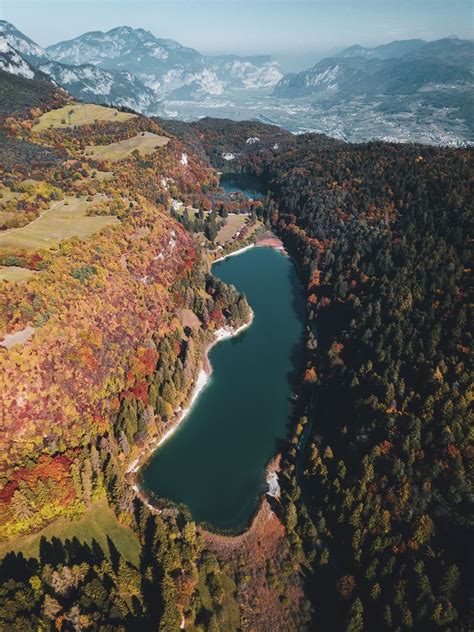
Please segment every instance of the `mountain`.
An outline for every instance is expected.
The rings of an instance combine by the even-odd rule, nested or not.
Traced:
[[[0,32],[0,115],[23,112],[29,108],[38,107],[51,108],[61,106],[66,98],[66,94],[51,82],[49,77],[29,64],[6,40]],[[2,146],[2,162],[6,157],[8,152],[4,137],[0,137],[0,142]],[[35,154],[41,153],[44,157],[44,152],[39,151]]]
[[[147,87],[136,77],[129,72],[117,70],[105,70],[88,63],[74,65],[61,63],[50,59],[47,52],[11,24],[5,21],[0,21],[0,35],[10,48],[9,56],[16,53],[15,62],[9,63],[4,60],[1,67],[8,72],[20,71],[20,66],[25,78],[33,78],[39,71],[44,79],[46,74],[53,82],[67,90],[71,95],[81,100],[125,107],[151,115],[155,115],[161,112],[161,104],[154,91]]]
[[[382,59],[399,58],[418,50],[427,43],[421,39],[412,39],[408,40],[394,41],[390,43],[372,48],[363,47],[359,45],[355,45],[341,51],[337,56],[341,58],[356,57],[363,57],[367,59]]]
[[[134,74],[148,87],[154,90],[160,95],[191,98],[206,95],[222,95],[226,89],[244,89],[273,87],[282,76],[276,61],[267,56],[241,57],[233,55],[227,56],[205,56],[193,48],[186,47],[173,40],[157,38],[150,31],[123,26],[104,32],[98,31],[86,33],[72,40],[60,42],[47,48],[47,52],[51,59],[62,63],[73,64],[89,63],[107,70],[125,70]]]
[[[474,44],[472,40],[465,40],[455,37],[450,37],[430,42],[419,48],[410,56],[412,60],[416,61],[420,59],[431,59],[436,60],[472,71],[474,67]],[[408,54],[404,56],[408,59]]]
[[[258,88],[257,89],[274,87],[283,76],[277,62],[270,56],[254,56],[242,57],[234,55],[225,55],[205,58],[218,75],[231,80],[233,87],[248,89]]]
[[[34,42],[24,34],[18,30],[10,23],[4,20],[0,20],[0,34],[7,40],[11,47],[15,49],[26,61],[33,65],[35,65],[48,58],[43,48]]]
[[[284,76],[274,89],[273,96],[292,98],[322,93],[331,94],[344,90],[349,86],[355,84],[359,86],[364,85],[370,76],[383,68],[382,62],[378,60],[368,60],[362,57],[343,58],[339,59],[333,57],[323,59],[310,69],[297,73],[292,73]]]
[[[453,36],[429,43],[419,39],[396,41],[372,48],[355,45],[320,61],[308,70],[283,76],[277,63],[271,56],[204,55],[173,40],[157,38],[150,31],[123,26],[106,32],[94,31],[43,49],[7,22],[0,20],[0,28],[9,44],[23,60],[12,64],[4,52],[3,67],[31,74],[32,69],[46,73],[53,82],[81,100],[126,107],[144,114],[184,120],[195,120],[209,115],[236,120],[258,119],[281,126],[292,132],[320,132],[344,140],[363,142],[370,139],[455,145],[474,142],[473,72],[473,43]]]
[[[357,94],[376,95],[411,94],[421,89],[433,86],[456,87],[472,85],[473,78],[472,67],[474,47],[472,42],[449,38],[426,44],[420,40],[410,40],[406,42],[396,42],[373,49],[365,49],[357,45],[345,50],[338,56],[321,60],[313,67],[299,73],[286,75],[276,86],[273,95],[280,97],[291,98],[310,95],[324,94],[332,96],[337,95],[346,98]]]

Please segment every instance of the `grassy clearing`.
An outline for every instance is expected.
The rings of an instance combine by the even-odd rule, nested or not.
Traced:
[[[92,124],[96,121],[109,121],[122,122],[137,116],[134,114],[122,112],[115,109],[93,104],[71,104],[58,109],[52,110],[42,115],[37,124],[33,127],[33,131],[39,132],[50,127],[57,128],[63,128],[88,124]]]
[[[36,329],[28,325],[23,329],[12,334],[6,335],[5,338],[0,341],[0,346],[10,349],[15,346],[20,345],[24,345],[34,333]]]
[[[144,132],[131,138],[106,145],[96,146],[90,145],[86,147],[86,155],[94,159],[103,160],[119,161],[129,156],[134,150],[138,150],[142,156],[153,153],[156,149],[166,145],[170,141],[168,137],[158,135],[148,132]]]
[[[88,201],[84,198],[69,198],[53,204],[35,220],[24,227],[3,231],[0,235],[0,249],[6,249],[11,250],[22,249],[26,250],[49,249],[66,239],[76,236],[80,238],[85,238],[98,231],[108,225],[118,224],[119,220],[115,217],[109,216],[86,216],[87,209],[96,201],[103,200],[103,196],[95,196],[93,201]]]
[[[111,171],[103,171],[97,170],[95,173],[95,179],[99,180],[100,181],[109,181],[113,179],[115,174]]]
[[[38,273],[32,270],[15,266],[0,266],[0,279],[7,281],[16,282],[23,282]]]
[[[247,236],[248,237],[250,237],[258,229],[263,227],[263,223],[259,220],[258,220],[251,226],[249,226],[249,230]]]
[[[18,198],[22,194],[19,192],[15,191],[11,191],[11,189],[7,187],[4,187],[0,189],[0,206],[1,206],[14,199]]]
[[[37,557],[39,553],[39,545],[41,537],[48,539],[56,537],[62,540],[76,538],[82,543],[91,544],[93,540],[97,541],[106,554],[110,553],[107,541],[107,536],[111,539],[117,549],[124,558],[136,566],[139,565],[140,545],[134,533],[130,528],[120,525],[114,513],[108,506],[106,500],[101,500],[93,503],[89,509],[81,518],[71,521],[64,518],[60,518],[37,533],[21,537],[11,542],[0,544],[0,558],[11,551],[20,552],[26,557]]]
[[[244,225],[247,219],[247,215],[238,215],[230,214],[227,219],[227,224],[220,229],[217,236],[216,241],[219,245],[223,245],[234,237],[234,236]]]

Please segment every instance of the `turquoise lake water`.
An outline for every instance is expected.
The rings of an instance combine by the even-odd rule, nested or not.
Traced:
[[[264,197],[266,190],[260,177],[252,174],[239,173],[238,172],[222,174],[220,180],[220,184],[227,193],[233,193],[242,192],[246,198],[258,199]]]
[[[225,282],[232,284],[245,293],[254,313],[254,323],[237,337],[219,342],[208,355],[214,371],[210,380],[177,430],[157,451],[142,471],[141,487],[159,497],[186,504],[197,522],[206,522],[220,529],[236,531],[247,525],[257,507],[262,492],[266,491],[265,466],[279,449],[279,442],[287,436],[291,399],[293,374],[301,363],[304,307],[295,269],[290,259],[269,248],[254,248],[213,265],[213,273]]]

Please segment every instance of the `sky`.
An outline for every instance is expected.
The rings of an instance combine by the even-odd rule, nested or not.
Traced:
[[[215,0],[211,2],[199,0],[61,0],[0,0],[0,17],[13,23],[18,29],[43,46],[74,37],[91,30],[106,30],[123,25],[146,28],[159,37],[171,38],[206,53],[273,54],[289,70],[296,70],[314,63],[318,58],[352,44],[377,45],[397,39],[420,38],[430,40],[455,34],[461,37],[473,37],[473,6],[471,0],[305,0]]]

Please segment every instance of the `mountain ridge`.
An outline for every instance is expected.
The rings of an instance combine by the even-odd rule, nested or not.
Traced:
[[[357,45],[344,50],[340,54],[320,60],[313,66],[298,73],[291,73],[284,76],[274,89],[273,95],[287,98],[303,96],[326,92],[353,93],[355,81],[357,93],[375,94],[384,91],[390,83],[388,73],[398,73],[398,80],[405,80],[408,85],[416,74],[415,90],[436,82],[448,85],[452,82],[472,83],[473,78],[474,44],[468,40],[456,40],[445,38],[432,42],[420,43],[420,40],[408,40],[404,42],[395,42],[372,49],[368,49]],[[420,73],[420,62],[425,63],[424,74]]]
[[[199,95],[206,94],[222,94],[225,89],[232,89],[273,87],[283,75],[276,61],[269,55],[252,55],[248,56],[230,55],[203,55],[196,49],[184,46],[175,40],[155,37],[150,31],[125,26],[121,26],[107,31],[96,31],[88,32],[70,40],[62,41],[50,46],[46,50],[49,56],[56,61],[76,64],[88,62],[106,69],[125,69],[135,74],[148,87],[153,89],[161,96],[169,94],[176,90],[191,86],[193,92]]]

